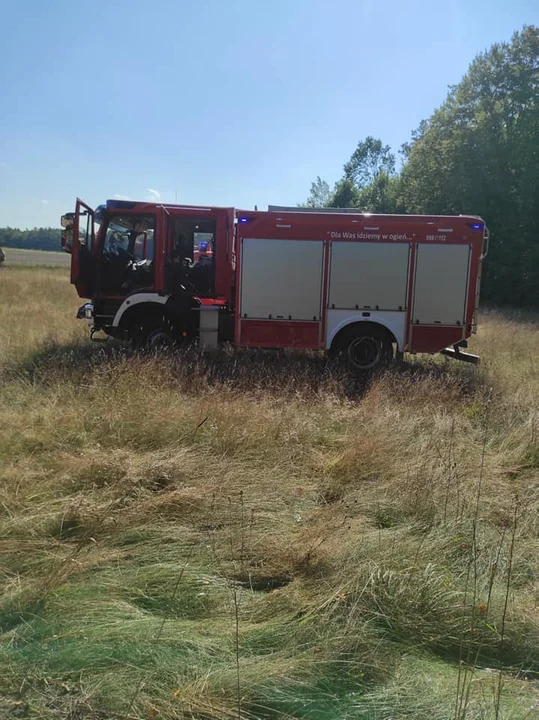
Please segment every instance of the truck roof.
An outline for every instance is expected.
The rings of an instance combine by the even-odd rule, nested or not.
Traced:
[[[110,199],[105,202],[108,209],[132,209],[136,206],[148,208],[155,207],[164,207],[171,210],[190,210],[203,213],[218,210],[232,211],[239,220],[248,218],[252,219],[271,216],[278,217],[285,214],[289,216],[296,215],[315,220],[325,218],[329,215],[344,220],[359,220],[369,222],[392,222],[418,224],[439,223],[458,220],[467,223],[481,224],[481,228],[485,226],[485,221],[478,215],[434,215],[412,214],[386,214],[362,212],[355,208],[316,208],[270,205],[267,210],[248,210],[218,206],[202,206],[167,203],[157,203],[142,201],[131,201]]]
[[[413,222],[424,221],[434,221],[451,218],[455,219],[484,221],[478,215],[438,215],[416,214],[390,214],[362,212],[356,208],[332,208],[326,207],[320,208],[298,207],[269,205],[267,212],[276,213],[297,213],[313,215],[316,216],[329,214],[334,215],[353,215],[368,221],[373,219],[386,220],[394,219],[398,221],[409,221]]]

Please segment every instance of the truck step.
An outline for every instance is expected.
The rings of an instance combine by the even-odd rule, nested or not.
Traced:
[[[457,347],[451,348],[445,348],[444,350],[440,351],[442,355],[458,360],[472,364],[476,365],[480,365],[480,356],[471,353],[463,352]]]

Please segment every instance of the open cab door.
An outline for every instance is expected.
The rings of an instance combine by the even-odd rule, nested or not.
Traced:
[[[71,282],[77,289],[79,296],[83,298],[92,298],[95,289],[96,277],[94,210],[77,197],[75,213],[67,220],[69,224],[72,220],[71,261]],[[69,242],[69,229],[67,235],[67,245]],[[64,248],[69,252],[68,247]]]

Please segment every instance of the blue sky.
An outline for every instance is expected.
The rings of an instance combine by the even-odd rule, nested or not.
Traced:
[[[0,46],[0,226],[59,226],[59,215],[73,208],[77,194],[93,206],[112,196],[196,204],[229,205],[248,208],[270,204],[294,204],[305,199],[317,174],[334,183],[359,139],[372,134],[397,150],[423,118],[444,101],[448,85],[458,83],[473,57],[493,42],[507,39],[524,24],[539,24],[538,0],[153,0],[2,0],[2,42]]]

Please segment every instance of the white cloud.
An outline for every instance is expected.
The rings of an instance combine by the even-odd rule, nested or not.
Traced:
[[[48,200],[42,199],[41,202],[43,205],[48,205],[49,203],[49,201]]]
[[[162,198],[161,199],[161,194],[160,192],[156,190],[151,188],[147,188],[147,191],[148,195],[146,196],[146,200],[150,202],[160,202]]]
[[[129,196],[121,194],[115,193],[117,194],[113,194],[112,198],[115,199],[119,200],[132,201],[132,198]]]

